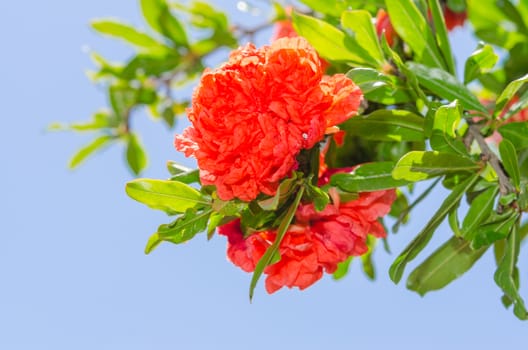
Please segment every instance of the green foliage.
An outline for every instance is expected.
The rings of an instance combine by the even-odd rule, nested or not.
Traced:
[[[250,300],[266,267],[281,259],[279,247],[291,224],[297,224],[295,213],[300,205],[312,204],[318,212],[343,202],[356,200],[362,192],[396,189],[398,195],[390,214],[397,219],[391,231],[398,231],[401,225],[413,219],[413,213],[440,183],[447,192],[446,198],[421,231],[416,234],[390,267],[390,278],[398,284],[407,264],[416,258],[428,244],[440,224],[447,218],[453,235],[412,271],[407,280],[407,288],[422,295],[443,288],[467,271],[493,246],[498,266],[494,279],[505,295],[502,300],[506,306],[512,305],[519,320],[528,318],[519,290],[519,272],[516,265],[521,243],[528,231],[523,215],[528,209],[528,87],[528,6],[525,1],[405,0],[339,0],[330,5],[324,0],[302,0],[303,6],[293,5],[292,13],[275,2],[275,16],[252,28],[232,24],[225,14],[203,1],[181,3],[162,0],[140,0],[142,15],[149,28],[143,31],[115,19],[96,19],[91,24],[95,32],[130,44],[134,53],[123,62],[113,63],[93,51],[91,55],[98,69],[90,75],[95,82],[104,86],[110,108],[100,110],[88,121],[50,127],[50,129],[94,133],[93,141],[78,151],[69,164],[73,168],[101,149],[119,142],[124,143],[128,167],[136,176],[146,168],[148,157],[140,141],[140,131],[133,129],[131,120],[139,109],[146,107],[153,118],[172,128],[192,99],[178,88],[192,82],[203,71],[208,56],[223,54],[221,49],[234,47],[276,21],[291,21],[297,33],[305,38],[327,62],[326,75],[345,74],[362,90],[364,98],[360,114],[339,125],[345,136],[336,134],[337,128],[328,129],[326,138],[297,157],[298,167],[291,170],[291,177],[280,179],[274,196],[262,193],[253,201],[221,200],[214,186],[200,184],[200,171],[169,162],[170,180],[137,179],[127,183],[126,190],[130,197],[150,207],[176,216],[171,223],[161,225],[149,239],[145,250],[148,254],[163,241],[179,244],[206,230],[209,240],[217,227],[233,220],[239,220],[244,239],[260,230],[274,230],[278,236],[256,265],[250,284]],[[456,12],[467,11],[474,33],[481,41],[464,63],[463,79],[457,78],[454,54],[444,13],[446,7]],[[359,258],[367,278],[375,278],[373,252],[377,241],[370,235],[366,242],[370,250]],[[380,8],[387,9],[396,36],[390,40],[379,33],[381,23],[375,18]],[[333,173],[328,184],[320,185],[322,158],[328,168],[351,167],[351,171]],[[333,276],[339,280],[346,275],[353,258],[340,262]],[[433,180],[421,194],[415,194],[415,182]],[[497,132],[503,137],[501,142],[493,135]],[[465,197],[468,206],[460,205]]]

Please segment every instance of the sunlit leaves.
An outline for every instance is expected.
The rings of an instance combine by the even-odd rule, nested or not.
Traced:
[[[416,55],[417,61],[421,62],[430,67],[444,68],[446,65],[438,49],[431,30],[426,20],[415,4],[412,0],[386,0],[386,4],[391,22],[399,36],[409,45]]]
[[[409,275],[407,282],[407,288],[423,295],[430,291],[441,289],[470,269],[474,264],[486,251],[487,247],[476,250],[471,249],[468,241],[456,237],[452,237],[434,252]]]
[[[309,16],[294,13],[292,17],[295,29],[299,34],[307,39],[315,48],[322,57],[334,61],[339,61],[348,62],[359,65],[374,67],[377,65],[365,49],[361,48],[357,42],[351,38],[346,36],[346,34],[337,28],[326,22]]]
[[[393,178],[392,174],[394,163],[390,162],[377,162],[373,163],[368,163],[360,165],[351,172],[349,173],[341,173],[335,174],[331,177],[330,184],[338,187],[347,192],[356,192],[381,190],[398,187],[408,184],[409,181]]]
[[[509,298],[514,305],[514,313],[519,319],[524,320],[528,319],[528,313],[525,307],[524,302],[519,293],[518,288],[518,283],[516,283],[515,278],[518,273],[516,265],[518,258],[520,246],[520,236],[518,230],[518,225],[514,225],[511,230],[510,236],[508,238],[504,256],[497,269],[494,276],[495,281],[499,287],[501,287],[507,298]]]
[[[464,83],[469,83],[482,74],[489,72],[493,68],[497,62],[499,57],[494,51],[491,45],[485,44],[480,44],[478,48],[469,56],[465,64],[464,77]]]
[[[473,172],[481,167],[479,164],[465,157],[450,153],[444,153],[433,151],[413,151],[408,153],[400,159],[394,168],[392,175],[396,180],[418,181],[425,180],[434,177],[450,173],[467,172]]]
[[[142,11],[146,20],[153,29],[170,39],[176,46],[187,46],[188,44],[186,33],[182,25],[171,13],[166,0],[141,0],[140,2]]]
[[[473,174],[454,188],[452,191],[443,202],[438,210],[434,213],[432,217],[426,225],[396,259],[391,266],[389,272],[390,277],[396,284],[400,281],[407,263],[413,260],[426,246],[432,237],[435,231],[444,219],[446,218],[450,211],[457,207],[459,202],[465,193],[467,191],[473,186],[479,177],[479,174]]]
[[[424,141],[424,118],[409,111],[403,110],[388,110],[380,109],[370,114],[349,119],[342,127],[348,134],[361,136],[366,139],[385,141]]]
[[[349,31],[350,35],[347,39],[354,42],[354,44],[367,51],[368,55],[374,59],[380,68],[383,64],[383,54],[373,25],[371,16],[367,11],[361,10],[356,10],[354,11],[349,11],[343,12],[341,19],[341,23],[345,31]]]
[[[208,205],[208,201],[195,189],[181,182],[149,179],[136,179],[127,183],[126,188],[127,194],[132,198],[154,209],[165,211],[169,214],[182,213],[198,204]]]
[[[136,134],[130,133],[127,138],[127,148],[126,153],[127,161],[131,169],[136,175],[140,174],[142,170],[146,167],[147,163],[147,156],[145,151]]]
[[[111,19],[99,19],[91,21],[92,28],[93,28],[100,33],[120,39],[121,39],[135,46],[149,51],[153,51],[157,49],[164,49],[163,45],[158,41],[147,34],[138,30],[133,26]],[[165,49],[169,49],[166,46]]]
[[[76,154],[72,158],[70,161],[69,166],[71,169],[75,168],[96,152],[102,149],[110,144],[116,138],[108,135],[104,135],[99,137],[98,137],[91,142],[87,145],[78,150]]]
[[[434,94],[450,102],[458,99],[465,109],[473,110],[487,113],[487,111],[478,100],[475,95],[470,92],[466,86],[461,83],[452,75],[442,69],[432,68],[413,62],[408,62],[407,65],[414,73],[418,79],[420,85],[430,90]]]

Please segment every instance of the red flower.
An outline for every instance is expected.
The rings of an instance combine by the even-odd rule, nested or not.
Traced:
[[[443,5],[444,19],[445,17],[446,26],[449,31],[453,30],[455,27],[459,26],[463,26],[465,21],[467,18],[467,12],[465,11],[459,12],[455,12],[450,9],[447,5]]]
[[[397,36],[393,27],[390,20],[388,13],[383,9],[379,9],[376,18],[376,31],[379,38],[383,33],[386,39],[389,46],[393,46],[394,41]]]
[[[324,78],[320,61],[314,49],[302,38],[283,38],[259,49],[250,44],[236,50],[231,55],[229,61],[217,69],[205,71],[193,95],[192,106],[187,112],[192,125],[175,138],[175,147],[187,155],[196,157],[203,185],[215,185],[220,199],[227,200],[237,198],[246,201],[254,200],[259,193],[274,194],[281,179],[289,175],[297,166],[296,157],[302,149],[309,149],[324,138],[326,129],[344,121],[357,114],[362,98],[362,92],[352,81],[342,74]]]
[[[372,234],[377,237],[383,237],[387,234],[377,219],[387,214],[396,196],[394,190],[361,193],[357,200],[340,204],[338,195],[333,196],[334,201],[321,212],[317,212],[312,204],[300,205],[295,216],[295,223],[289,227],[280,245],[279,249],[281,260],[265,269],[266,279],[266,289],[270,294],[285,286],[290,288],[297,287],[302,290],[308,287],[320,279],[324,272],[333,273],[337,268],[338,263],[345,261],[348,257],[362,255],[368,251],[366,240],[368,234]],[[238,220],[219,227],[219,233],[228,237],[228,259],[245,271],[253,271],[255,266],[266,250],[276,238],[276,233],[272,231],[264,231],[253,234],[244,239]]]

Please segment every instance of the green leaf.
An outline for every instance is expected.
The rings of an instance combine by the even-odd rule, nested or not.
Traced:
[[[78,150],[76,154],[72,157],[69,164],[69,168],[73,169],[77,167],[85,161],[91,155],[107,146],[111,141],[115,140],[114,136],[105,135],[97,138],[87,145]]]
[[[494,275],[494,279],[497,285],[502,289],[505,294],[514,304],[514,313],[520,320],[528,320],[528,313],[525,307],[524,302],[518,291],[518,287],[515,282],[514,277],[519,252],[520,240],[520,236],[518,230],[518,225],[513,225],[509,238],[507,240],[507,245],[504,256],[497,269]]]
[[[272,211],[278,208],[280,203],[284,202],[296,188],[295,184],[298,180],[297,173],[293,173],[295,174],[290,178],[283,180],[279,186],[275,195],[269,198],[258,201],[258,205],[263,209],[268,211]]]
[[[432,132],[430,141],[431,147],[435,151],[452,153],[460,155],[464,157],[469,157],[469,154],[464,144],[457,134],[457,129],[461,120],[461,109],[456,99],[452,104],[440,106],[436,111],[433,123]]]
[[[432,68],[413,62],[407,62],[408,67],[416,76],[420,84],[438,96],[451,102],[457,98],[464,107],[464,109],[478,111],[488,114],[487,109],[480,103],[476,96],[471,93],[466,86],[461,83],[452,75],[441,69]]]
[[[452,237],[434,252],[409,275],[407,282],[407,288],[416,292],[423,296],[430,291],[441,289],[470,269],[479,258],[484,254],[488,247],[482,248],[478,250],[472,250],[469,246],[469,242],[457,237]]]
[[[368,237],[367,235],[367,240],[368,252],[362,255],[361,254],[362,269],[365,274],[370,280],[374,280],[376,276],[375,269],[372,258],[373,258],[373,252],[374,252],[377,241],[377,239],[370,235]]]
[[[499,145],[499,150],[502,162],[503,165],[514,186],[515,186],[517,190],[520,190],[520,178],[521,178],[519,166],[517,153],[513,144],[507,139],[503,139]],[[524,137],[528,137],[528,133],[527,135]]]
[[[250,301],[252,300],[255,288],[265,268],[271,264],[278,253],[279,247],[282,240],[283,239],[299,205],[304,192],[304,187],[300,187],[294,200],[290,207],[289,207],[278,228],[275,240],[271,246],[266,251],[256,265],[251,280],[249,294]]]
[[[393,178],[392,171],[394,166],[394,162],[376,162],[372,163],[366,163],[358,166],[350,173],[338,173],[333,175],[330,180],[330,185],[338,187],[344,191],[349,192],[359,192],[383,190],[403,186],[409,184],[409,181],[403,180],[397,180]]]
[[[351,31],[353,38],[361,48],[362,48],[377,62],[377,66],[380,67],[383,65],[384,61],[383,53],[379,44],[378,38],[373,25],[372,18],[369,12],[364,10],[356,10],[352,11],[347,11],[342,13],[341,20],[342,27],[347,30]]]
[[[472,239],[471,246],[472,249],[478,249],[484,246],[488,246],[500,240],[502,240],[508,236],[519,217],[517,213],[513,211],[498,215],[492,212],[487,221],[482,225],[477,228],[470,238]]]
[[[178,213],[182,213],[198,204],[206,205],[210,204],[197,190],[183,183],[175,181],[148,179],[136,179],[126,183],[126,192],[132,198],[150,207],[150,208],[164,211],[170,214]]]
[[[162,238],[161,240],[157,231],[156,233],[152,234],[148,240],[144,251],[146,255],[147,254],[151,253],[159,244],[163,242]]]
[[[370,114],[351,118],[340,127],[345,130],[347,134],[360,136],[364,139],[384,141],[424,141],[424,118],[409,111],[390,109],[392,110],[380,109]]]
[[[528,74],[524,75],[524,76],[509,83],[497,99],[495,109],[494,115],[499,115],[502,110],[506,105],[508,101],[514,97],[519,89],[528,81]]]
[[[390,277],[396,284],[400,281],[407,263],[413,260],[425,247],[432,237],[435,231],[441,223],[447,216],[449,212],[458,206],[461,199],[465,192],[471,188],[479,178],[479,174],[475,173],[456,186],[444,201],[440,207],[430,220],[417,236],[413,240],[396,259],[391,266],[389,272]]]
[[[415,4],[412,0],[387,0],[385,1],[392,25],[398,34],[411,48],[414,52],[418,61],[430,67],[445,68],[446,66],[439,52],[430,28],[426,20]]]
[[[350,265],[353,259],[353,256],[350,256],[344,261],[338,264],[336,271],[334,272],[332,276],[334,280],[339,280],[343,278],[347,275],[349,271]]]
[[[172,70],[180,64],[181,60],[179,53],[174,50],[164,55],[155,55],[139,54],[130,60],[123,69],[119,77],[125,80],[132,80],[138,77],[149,76],[160,76],[167,72]]]
[[[494,67],[497,62],[499,57],[494,51],[492,45],[480,43],[477,49],[470,55],[466,61],[465,65],[464,76],[464,83],[466,84],[472,81],[481,75],[490,71]]]
[[[171,175],[177,175],[191,171],[193,170],[189,168],[178,163],[179,162],[171,161],[167,161],[166,165],[167,169]]]
[[[136,134],[132,133],[128,133],[128,141],[126,153],[127,161],[130,168],[136,176],[146,167],[147,163],[147,156],[142,145],[141,144]]]
[[[166,0],[141,0],[140,2],[143,15],[148,24],[155,30],[168,38],[178,46],[188,46],[187,36],[182,25],[171,13]]]
[[[139,31],[135,28],[129,25],[110,19],[98,19],[91,22],[91,26],[97,31],[102,34],[108,35],[125,41],[137,47],[147,49],[148,51],[158,49],[167,49],[159,42],[145,33]]]
[[[473,172],[482,166],[467,158],[450,153],[442,153],[435,151],[411,151],[403,156],[397,163],[392,172],[393,179],[415,182],[450,173],[465,172]]]
[[[363,49],[355,42],[349,38],[341,31],[327,22],[309,16],[298,14],[294,12],[292,16],[294,27],[297,33],[308,40],[321,56],[332,61],[341,61],[353,63],[357,65],[363,65],[369,67],[376,67],[375,60]]]
[[[194,208],[187,209],[184,214],[179,217],[173,222],[170,224],[166,224],[160,225],[157,232],[160,239],[176,244],[179,244],[187,241],[193,238],[197,234],[206,230],[209,218],[213,210],[210,207],[199,211]]]
[[[390,105],[408,102],[411,100],[408,89],[404,84],[395,77],[390,77],[381,73],[374,69],[368,68],[356,68],[349,71],[346,75],[358,85],[363,93],[365,98],[369,101]]]
[[[359,1],[351,0],[333,0],[331,7],[326,0],[301,0],[301,2],[305,4],[313,10],[326,15],[334,17],[339,18],[343,12],[351,8],[362,8],[365,6],[360,6],[360,4],[355,4]],[[375,2],[377,1],[370,0],[367,2]]]
[[[499,191],[498,186],[492,186],[485,190],[475,197],[471,203],[468,211],[463,221],[461,235],[465,240],[471,241],[475,236],[477,227],[482,223],[488,219],[492,211],[494,205],[494,201]]]
[[[156,99],[156,93],[153,89],[141,88],[137,89],[126,85],[111,85],[109,88],[109,95],[112,108],[116,116],[125,119],[128,115],[133,107],[139,104],[148,104],[153,103]]]
[[[528,122],[514,122],[505,124],[498,128],[499,133],[506,139],[510,141],[514,145],[517,150],[520,150],[528,147]]]
[[[320,188],[310,183],[306,183],[305,186],[306,189],[305,194],[307,198],[310,202],[314,204],[314,206],[317,211],[321,211],[325,209],[328,204],[330,200],[329,195],[324,191]]]
[[[437,43],[445,62],[446,62],[448,72],[454,75],[456,73],[455,69],[455,65],[447,30],[445,21],[442,9],[438,0],[429,0],[429,9],[433,19],[434,26],[436,39]]]

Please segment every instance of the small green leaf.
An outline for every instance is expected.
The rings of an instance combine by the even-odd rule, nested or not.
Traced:
[[[356,42],[349,40],[347,42],[347,36],[341,31],[325,21],[304,15],[298,14],[294,12],[292,16],[294,26],[297,33],[308,40],[321,56],[332,61],[342,61],[370,67],[376,67],[375,61],[365,50],[358,46]]]
[[[528,73],[522,77],[511,82],[507,86],[496,100],[495,112],[493,113],[498,116],[502,110],[506,105],[508,101],[512,99],[516,94],[519,89],[528,81]]]
[[[184,214],[179,217],[173,222],[170,224],[166,224],[160,225],[157,232],[160,239],[176,244],[179,244],[187,241],[193,238],[197,234],[206,230],[209,218],[213,210],[210,207],[199,211],[193,208],[187,209]]]
[[[399,187],[409,184],[409,181],[403,180],[397,180],[393,178],[392,171],[394,166],[394,162],[377,162],[373,163],[368,163],[357,166],[351,173],[338,173],[333,175],[330,180],[330,185],[338,187],[344,191],[351,192],[358,192],[382,190]]]
[[[280,206],[278,205],[288,198],[292,191],[296,189],[295,183],[297,182],[298,178],[297,173],[293,173],[295,174],[290,178],[283,180],[279,186],[275,195],[269,198],[258,201],[258,204],[262,209],[270,211],[275,210]]]
[[[505,124],[498,128],[499,133],[506,139],[507,139],[515,146],[516,150],[520,150],[528,147],[528,122],[514,122]]]
[[[166,165],[167,169],[171,175],[177,175],[191,171],[192,169],[189,168],[182,165],[177,162],[173,161],[167,161]]]
[[[268,248],[256,265],[251,280],[249,294],[250,301],[252,300],[255,288],[265,268],[271,264],[278,253],[279,247],[282,240],[283,239],[299,205],[304,192],[304,187],[300,187],[294,200],[290,207],[289,207],[278,228],[275,240],[272,245],[268,247]]]
[[[83,162],[91,155],[107,146],[111,141],[115,140],[115,137],[107,135],[105,135],[97,138],[87,145],[78,150],[76,154],[72,158],[70,161],[69,166],[70,169],[73,169],[77,167]]]
[[[136,179],[126,183],[126,192],[132,198],[150,207],[150,208],[164,211],[170,214],[178,213],[182,213],[198,204],[206,205],[210,204],[197,190],[183,183],[175,181],[148,179]]]
[[[492,211],[494,205],[494,201],[499,191],[498,186],[492,186],[485,190],[473,199],[470,205],[470,207],[463,221],[461,234],[464,239],[471,241],[475,235],[475,231],[479,225],[488,219]]]
[[[507,245],[504,256],[497,269],[494,275],[494,279],[497,285],[502,289],[505,294],[514,304],[514,313],[520,320],[528,320],[528,313],[525,307],[524,302],[518,291],[518,287],[515,282],[514,276],[519,253],[520,237],[518,230],[518,223],[512,227],[510,235],[507,240]]]
[[[433,20],[434,27],[434,31],[436,38],[437,43],[448,69],[448,73],[455,74],[455,65],[447,30],[445,21],[443,13],[439,0],[429,0],[429,10],[432,16]]]
[[[470,55],[466,61],[465,65],[464,76],[464,83],[466,84],[472,81],[481,75],[490,71],[494,67],[497,62],[499,57],[494,51],[491,45],[481,43],[475,51]]]
[[[503,139],[499,145],[499,150],[502,162],[503,165],[513,184],[517,190],[520,190],[520,178],[521,178],[519,166],[517,153],[513,144],[507,139]],[[524,137],[528,137],[528,133],[527,135]]]
[[[152,234],[148,240],[148,241],[145,248],[145,254],[149,254],[164,240],[160,239],[158,232],[157,232],[153,234]]]
[[[471,245],[471,249],[478,249],[484,246],[488,246],[507,237],[511,231],[512,227],[518,219],[518,214],[514,211],[498,214],[491,212],[489,215],[488,219],[472,233],[467,237],[472,240]]]
[[[467,158],[450,153],[442,153],[435,151],[411,151],[403,156],[397,163],[392,172],[393,179],[415,182],[450,173],[465,172],[472,172],[480,168],[480,165]]]
[[[334,272],[332,276],[334,280],[339,280],[343,278],[347,275],[349,271],[350,265],[353,259],[353,256],[351,256],[344,261],[338,264],[336,271]]]
[[[143,15],[148,24],[155,30],[168,38],[178,46],[188,46],[187,36],[182,25],[171,13],[166,0],[141,0],[140,2]]]
[[[145,33],[139,31],[134,27],[124,23],[122,23],[112,19],[98,19],[91,22],[91,26],[100,33],[121,39],[137,47],[145,49],[149,51],[157,49],[164,49],[164,45]]]
[[[452,237],[434,252],[409,275],[407,282],[407,288],[416,292],[423,296],[430,291],[441,289],[470,269],[479,258],[484,254],[488,247],[482,248],[478,250],[472,250],[469,246],[469,242],[457,237]]]
[[[372,258],[373,258],[373,252],[374,252],[377,241],[377,239],[370,235],[368,237],[367,235],[367,240],[368,252],[362,255],[361,254],[362,269],[365,274],[370,280],[374,280],[376,276],[375,269]]]
[[[418,61],[422,62],[429,67],[445,68],[446,66],[439,52],[435,42],[434,37],[426,20],[415,4],[412,0],[385,0],[387,8],[393,26],[398,34],[411,48],[414,52]]]
[[[461,83],[452,75],[442,69],[432,68],[413,62],[407,62],[408,67],[416,76],[420,84],[438,96],[451,102],[458,98],[464,109],[478,111],[488,114],[487,110],[479,101],[475,95],[470,92],[466,86]]]
[[[453,190],[443,202],[441,206],[422,230],[395,260],[391,266],[389,272],[390,277],[396,284],[400,281],[407,263],[413,260],[425,247],[432,237],[435,231],[441,223],[447,216],[449,212],[458,206],[461,199],[465,192],[471,188],[479,178],[479,174],[476,173],[469,177],[454,188]]]
[[[147,163],[147,155],[136,134],[132,133],[128,133],[128,142],[127,146],[126,155],[127,161],[130,168],[133,172],[136,175],[140,174],[142,170],[146,167]]]
[[[432,128],[432,132],[430,140],[431,148],[436,151],[453,153],[465,157],[469,157],[469,154],[463,142],[458,136],[457,131],[461,118],[461,109],[456,100],[454,102],[448,105],[439,106],[435,114]]]
[[[384,61],[383,54],[373,25],[372,18],[369,12],[364,10],[344,11],[341,17],[341,22],[343,29],[351,31],[353,38],[351,39],[355,40],[360,47],[367,51],[370,56],[377,62],[377,66],[381,67]]]
[[[356,68],[349,71],[346,75],[360,88],[363,93],[365,98],[369,101],[390,105],[407,102],[411,100],[408,89],[403,83],[395,77],[385,75],[374,69],[368,68]]]
[[[424,118],[409,111],[403,110],[394,110],[379,109],[370,114],[362,116],[357,116],[346,121],[341,127],[347,134],[360,136],[364,139],[384,141],[424,141]]]
[[[330,200],[329,195],[324,191],[320,188],[310,183],[305,184],[306,189],[305,196],[313,203],[316,210],[321,211],[325,209],[328,204]]]

